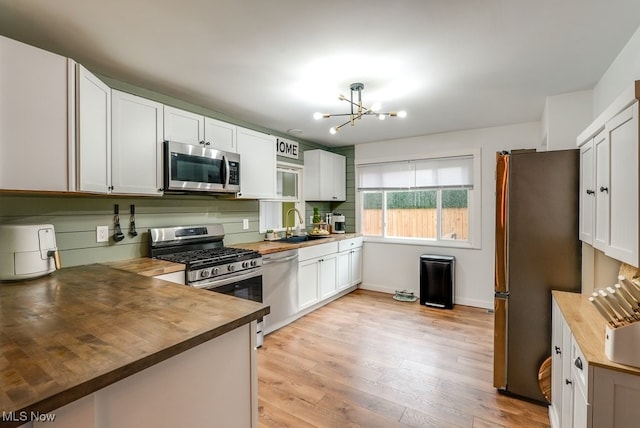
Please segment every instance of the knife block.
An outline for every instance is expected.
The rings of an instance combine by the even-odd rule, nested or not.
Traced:
[[[605,354],[608,359],[616,363],[638,367],[640,367],[640,322],[636,322],[628,325],[616,328],[605,326]]]

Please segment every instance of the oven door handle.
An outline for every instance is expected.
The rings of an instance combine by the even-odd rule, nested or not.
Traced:
[[[262,267],[251,269],[251,272],[242,272],[226,276],[222,279],[216,279],[212,280],[206,279],[199,282],[195,282],[190,285],[196,288],[212,289],[212,290],[218,287],[241,281],[262,275]]]

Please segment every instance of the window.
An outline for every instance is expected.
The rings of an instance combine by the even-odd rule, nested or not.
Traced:
[[[461,156],[359,165],[357,174],[360,208],[359,213],[360,231],[364,236],[387,238],[428,240],[445,244],[463,243],[467,245],[471,243],[474,220],[473,198],[474,192],[478,193],[474,181],[479,181],[473,171],[480,168],[475,164],[480,156],[466,155]]]
[[[259,231],[262,233],[269,229],[276,231],[284,230],[287,225],[295,225],[299,223],[297,214],[290,213],[288,220],[284,218],[287,212],[291,209],[296,208],[301,214],[304,221],[305,216],[304,209],[304,204],[301,199],[301,193],[302,185],[301,181],[302,173],[302,168],[298,165],[283,163],[278,163],[277,170],[277,199],[273,200],[260,200],[260,222]]]

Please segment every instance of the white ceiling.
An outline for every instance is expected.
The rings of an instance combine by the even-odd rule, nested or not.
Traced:
[[[74,58],[92,71],[209,108],[224,115],[285,134],[290,128],[303,131],[295,137],[332,146],[353,144],[449,131],[540,120],[546,96],[592,88],[640,24],[640,0],[325,0],[321,1],[285,0],[0,0],[0,34]],[[332,136],[327,129],[340,123],[339,118],[316,121],[311,116],[316,111],[346,113],[348,104],[337,99],[339,93],[347,94],[351,82],[364,82],[363,98],[365,105],[380,101],[384,110],[407,110],[408,118],[380,121],[370,116]]]

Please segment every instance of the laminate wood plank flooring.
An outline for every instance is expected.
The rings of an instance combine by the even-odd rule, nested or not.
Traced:
[[[362,290],[357,290],[301,318],[266,337],[263,347],[258,350],[259,428],[289,427],[294,428],[317,427],[339,428],[346,427],[474,427],[550,427],[547,407],[501,395],[492,385],[493,355],[493,315],[482,309],[456,305],[453,310],[443,310],[395,300],[388,294]]]

